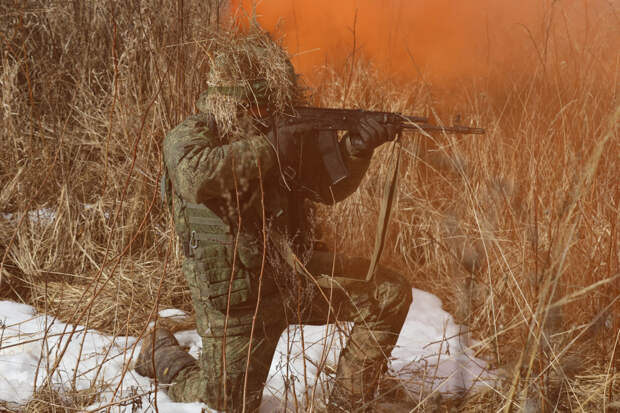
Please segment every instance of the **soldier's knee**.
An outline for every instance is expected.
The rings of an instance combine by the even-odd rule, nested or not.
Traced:
[[[168,389],[168,395],[170,399],[176,402],[190,403],[191,402],[205,402],[205,389],[204,382],[202,379],[200,369],[196,366],[186,368],[180,372]]]
[[[412,288],[408,283],[404,285],[403,284],[402,293],[403,295],[401,301],[405,312],[408,312],[410,305],[411,307],[412,301]]]
[[[398,309],[399,313],[407,314],[407,313],[412,302],[412,289],[408,282],[401,276],[399,276],[399,281],[397,284],[398,286],[396,290],[395,305]]]

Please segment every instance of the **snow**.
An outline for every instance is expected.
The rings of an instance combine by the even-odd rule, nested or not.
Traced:
[[[54,222],[56,218],[57,214],[55,210],[50,208],[42,208],[40,209],[27,211],[27,216],[29,221],[36,224],[48,225]],[[15,222],[19,220],[20,215],[11,213],[0,213],[0,216],[6,220]],[[83,208],[87,211],[96,210],[97,206],[96,204],[82,204]],[[110,215],[110,211],[104,211],[103,214],[106,219],[109,219]]]
[[[98,400],[89,408],[93,411],[115,402],[129,399],[129,402],[114,406],[114,412],[153,412],[156,397],[158,412],[214,412],[201,403],[173,403],[160,388],[156,394],[150,380],[137,374],[132,367],[141,347],[134,337],[111,337],[92,330],[86,332],[83,327],[65,324],[50,316],[35,313],[32,307],[7,301],[0,301],[0,401],[22,404],[31,398],[35,384],[41,386],[57,361],[58,365],[51,376],[51,384],[58,389],[87,389],[93,384],[101,387]],[[400,337],[393,352],[389,373],[399,378],[405,389],[416,395],[433,391],[452,393],[479,386],[492,386],[495,379],[487,370],[487,363],[475,357],[468,345],[472,342],[464,328],[455,324],[452,316],[441,308],[441,301],[434,295],[414,288],[413,301]],[[351,327],[346,323],[337,326],[292,326],[282,335],[275,354],[264,393],[261,412],[272,412],[282,408],[282,400],[287,399],[290,412],[294,397],[304,403],[325,399],[345,336],[340,331],[345,331]],[[198,357],[201,346],[201,340],[196,330],[175,333],[181,345],[186,346],[194,357]],[[186,317],[185,313],[174,308],[160,311],[160,317]],[[305,346],[301,346],[302,333]]]
[[[43,208],[41,209],[28,211],[27,213],[29,221],[36,222],[46,224],[50,223],[54,221],[56,217],[56,212],[49,208]],[[2,216],[5,220],[10,221],[17,219],[15,214],[7,213],[2,213]]]

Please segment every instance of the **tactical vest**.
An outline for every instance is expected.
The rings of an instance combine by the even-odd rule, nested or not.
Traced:
[[[249,253],[244,250],[245,245],[242,237],[235,237],[232,233],[229,225],[210,208],[203,204],[191,203],[186,201],[174,192],[170,181],[165,173],[162,179],[162,193],[170,210],[174,217],[177,234],[182,243],[185,259],[183,267],[186,277],[191,285],[200,291],[200,299],[204,301],[211,307],[219,311],[224,311],[230,306],[246,303],[251,295],[251,284],[250,279],[253,268],[248,268],[248,263],[243,257]]]

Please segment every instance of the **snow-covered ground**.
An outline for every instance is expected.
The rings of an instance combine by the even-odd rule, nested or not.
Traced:
[[[65,324],[49,316],[37,314],[31,306],[0,300],[0,400],[13,403],[25,403],[32,395],[35,383],[40,387],[53,369],[52,384],[59,389],[85,389],[93,385],[101,389],[98,399],[90,408],[94,412],[113,403],[115,412],[153,412],[156,398],[159,412],[212,412],[205,405],[198,403],[173,403],[161,389],[156,394],[150,380],[139,375],[133,370],[131,361],[136,358],[140,348],[134,337],[113,337]],[[451,315],[441,309],[441,301],[435,295],[413,289],[413,302],[390,365],[390,374],[399,377],[404,387],[416,395],[434,390],[445,393],[455,392],[477,386],[493,385],[494,376],[486,371],[487,363],[473,356],[473,351],[466,346],[473,344],[455,323]],[[303,326],[304,349],[301,345],[302,327],[292,326],[281,337],[271,368],[269,379],[265,388],[261,412],[273,412],[283,408],[282,403],[288,388],[288,407],[295,397],[302,402],[309,400],[323,400],[328,385],[333,379],[333,372],[344,338],[333,326]],[[177,339],[197,358],[202,342],[195,330],[176,333]],[[178,315],[178,311],[165,310],[159,315],[168,317]]]

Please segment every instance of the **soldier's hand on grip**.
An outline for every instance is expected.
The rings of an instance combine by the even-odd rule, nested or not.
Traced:
[[[295,159],[298,155],[301,135],[311,129],[308,125],[300,125],[292,124],[290,125],[279,125],[269,130],[266,135],[279,157],[281,162],[284,162]]]
[[[392,125],[383,125],[373,119],[365,119],[360,122],[358,129],[355,133],[351,133],[350,138],[351,149],[354,153],[351,154],[358,156],[370,156],[375,148],[386,142],[394,139],[398,131],[396,126]]]
[[[300,142],[304,133],[312,130],[312,126],[301,124],[286,124],[279,125],[268,131],[266,135],[277,154],[281,168],[286,174],[288,179],[293,179],[299,166],[300,156]]]

